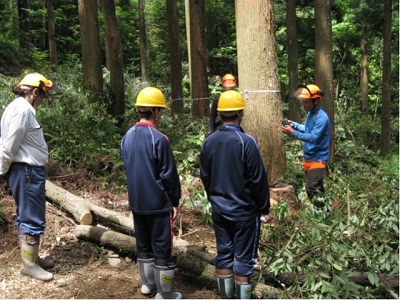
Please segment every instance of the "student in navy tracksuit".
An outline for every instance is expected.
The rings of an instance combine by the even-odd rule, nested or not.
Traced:
[[[218,111],[223,123],[203,143],[200,159],[200,167],[201,177],[209,200],[212,206],[212,215],[217,246],[216,269],[218,287],[222,298],[250,298],[252,290],[251,276],[253,272],[257,253],[261,222],[268,222],[272,217],[269,211],[270,205],[268,177],[255,139],[249,135],[245,134],[240,125],[243,116],[244,102],[243,97],[235,90],[223,92],[218,103]]]
[[[179,292],[171,292],[171,286],[176,266],[176,257],[172,257],[172,248],[173,240],[172,225],[178,214],[178,208],[181,196],[181,186],[175,162],[168,138],[156,129],[155,125],[161,120],[162,110],[167,107],[163,93],[158,88],[148,87],[139,92],[136,102],[141,119],[124,136],[121,143],[121,155],[126,169],[129,206],[133,214],[137,251],[138,264],[142,282],[141,292],[147,296],[152,296],[157,292],[156,299],[179,299],[183,296]]]
[[[303,141],[303,149],[304,155],[303,164],[306,175],[306,191],[309,199],[311,200],[325,191],[323,181],[327,164],[330,154],[329,150],[330,140],[330,121],[328,115],[324,112],[320,106],[320,100],[324,93],[317,85],[312,84],[305,86],[299,86],[294,93],[293,96],[301,101],[307,114],[307,118],[305,124],[300,124],[289,120],[289,125],[281,127],[282,132],[288,135]],[[316,207],[320,208],[327,204],[318,199],[312,202]]]

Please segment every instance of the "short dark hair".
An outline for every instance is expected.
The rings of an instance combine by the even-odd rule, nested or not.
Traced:
[[[225,122],[234,121],[238,119],[240,115],[240,112],[244,111],[242,110],[238,111],[234,111],[224,112],[220,112],[220,116],[222,121]]]

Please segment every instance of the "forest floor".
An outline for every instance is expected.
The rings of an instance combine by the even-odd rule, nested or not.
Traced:
[[[3,183],[0,187],[0,199],[7,221],[5,226],[0,226],[0,299],[20,299],[24,298],[37,299],[140,299],[145,298],[140,292],[141,282],[134,254],[130,255],[122,255],[99,245],[77,239],[74,234],[76,223],[71,216],[47,201],[46,216],[47,227],[42,240],[40,255],[48,257],[55,261],[56,265],[51,271],[54,275],[54,280],[47,282],[42,282],[20,274],[21,262],[19,251],[18,238],[14,223],[15,217],[15,202]],[[111,189],[102,189],[100,180],[96,181],[86,174],[78,174],[60,179],[47,178],[52,182],[81,197],[100,206],[117,211],[129,217],[127,194],[117,193]],[[193,244],[206,245],[209,252],[215,254],[215,242],[212,228],[205,225],[200,213],[189,209],[181,208],[174,230],[181,235],[184,239]],[[177,269],[174,278],[173,289],[182,293],[184,299],[220,299],[215,281],[206,281]]]

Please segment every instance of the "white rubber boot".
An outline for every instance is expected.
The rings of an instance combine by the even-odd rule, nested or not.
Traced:
[[[218,276],[217,279],[218,288],[220,295],[222,299],[232,299],[234,295],[234,286],[235,286],[234,282],[233,275],[229,276],[226,276],[224,279],[222,276]]]
[[[55,267],[55,265],[54,261],[50,259],[47,259],[41,258],[38,254],[37,258],[36,263],[40,265],[43,269],[51,269]],[[18,232],[18,237],[21,238],[22,238],[23,234],[19,231]],[[39,246],[40,244],[40,235],[39,237]]]
[[[237,283],[236,281],[235,286],[235,298],[238,299],[251,299],[252,291],[252,284],[250,283]]]
[[[142,281],[141,292],[144,296],[149,297],[151,297],[155,295],[157,291],[157,287],[155,282],[154,267],[154,258],[148,259],[144,259],[138,258],[138,265],[140,274]]]
[[[235,285],[234,281],[234,277],[233,273],[231,269],[216,269],[217,283],[219,292],[222,299],[232,299],[234,296],[234,289]]]
[[[171,288],[174,276],[175,270],[175,268],[171,268],[167,266],[158,266],[156,265],[154,270],[155,272],[155,278],[157,289],[157,293],[155,297],[155,299],[182,299],[182,294],[178,292],[175,292],[171,291]]]
[[[53,274],[43,269],[37,262],[39,249],[39,245],[40,237],[38,236],[34,236],[21,234],[19,236],[21,255],[23,265],[22,274],[43,281],[49,281],[53,279]]]

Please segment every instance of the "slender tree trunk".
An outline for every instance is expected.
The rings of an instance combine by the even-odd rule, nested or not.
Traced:
[[[380,155],[388,155],[391,151],[391,126],[391,94],[390,90],[391,72],[391,37],[392,33],[391,29],[392,23],[392,0],[384,0],[384,35],[383,58],[383,65],[382,88],[382,101],[381,124]]]
[[[206,67],[207,65],[207,60],[204,33],[203,17],[204,13],[204,0],[188,0],[184,3],[188,6],[189,19],[188,17],[187,23],[189,20],[189,29],[188,42],[190,45],[189,59],[191,72],[190,73],[190,87],[192,102],[192,116],[195,118],[203,118],[209,115],[210,108],[209,105],[208,84]]]
[[[125,103],[124,80],[123,59],[122,54],[120,34],[116,17],[114,0],[103,0],[103,8],[106,33],[106,64],[107,68],[110,72],[110,81],[112,96],[112,109],[111,109],[113,116],[121,121],[125,111]]]
[[[184,109],[183,97],[182,80],[182,70],[180,50],[179,34],[178,13],[176,4],[176,0],[167,0],[166,4],[167,12],[167,17],[169,38],[170,58],[171,80],[171,91],[172,105],[171,103],[172,112],[176,114],[182,114]]]
[[[335,148],[334,139],[334,92],[333,64],[332,43],[332,35],[331,20],[330,16],[331,12],[331,0],[315,0],[315,77],[315,82],[325,93],[321,105],[328,115],[330,119],[331,128],[330,157],[330,162],[334,162],[334,152]]]
[[[295,90],[298,85],[298,55],[297,39],[296,10],[296,5],[295,1],[286,1],[286,12],[287,38],[288,60],[289,86],[288,84],[288,96]],[[294,99],[287,98],[289,99],[289,112],[288,119],[298,122],[300,121],[300,102]]]
[[[18,9],[19,23],[19,27],[20,31],[19,36],[19,43],[21,48],[24,52],[23,59],[26,59],[23,63],[27,63],[30,61],[32,53],[32,44],[30,34],[30,22],[29,15],[30,1],[28,0],[18,0],[17,5]]]
[[[91,0],[79,0],[78,2],[80,25],[82,52],[83,80],[91,92],[89,99],[90,102],[97,102],[102,90],[102,71],[99,30],[98,13],[98,2]]]
[[[361,114],[364,119],[367,119],[369,109],[368,104],[368,65],[367,46],[367,42],[365,34],[365,28],[364,24],[361,24],[362,27],[360,35],[361,64],[360,65],[360,86]],[[366,1],[364,0],[360,0],[360,6]]]
[[[239,79],[240,77],[240,90],[245,98],[246,104],[243,123],[244,130],[257,140],[264,163],[268,170],[271,185],[283,176],[286,164],[285,153],[283,143],[283,135],[280,130],[282,115],[282,109],[280,95],[280,86],[278,74],[278,65],[275,44],[272,0],[264,0],[250,1],[236,0],[235,5]]]
[[[142,82],[147,82],[148,80],[148,64],[147,45],[146,32],[145,11],[145,0],[140,0],[138,1],[139,11],[139,33],[140,43],[139,47],[140,53],[140,58],[141,72]]]
[[[53,0],[47,0],[46,2],[48,13],[48,36],[49,52],[49,56],[50,68],[54,71],[55,71],[57,66],[58,60],[57,53],[57,49],[55,37],[55,22],[54,9],[54,5]]]

